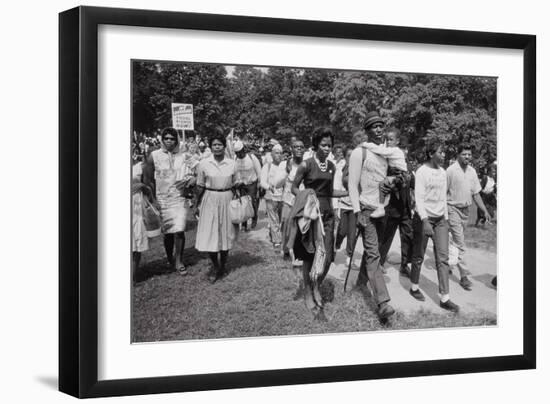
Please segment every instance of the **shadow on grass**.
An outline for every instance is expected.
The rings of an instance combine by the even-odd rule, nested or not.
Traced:
[[[246,251],[236,250],[238,251],[230,252],[227,262],[227,266],[226,266],[228,273],[238,270],[243,269],[253,269],[251,267],[257,264],[261,263],[266,261],[262,257],[258,256]]]
[[[420,272],[419,287],[424,295],[428,296],[435,304],[439,305],[439,298],[438,294],[439,288],[438,284],[432,281],[421,273]],[[407,293],[410,289],[411,282],[409,277],[403,276],[399,276],[399,283]],[[414,299],[412,295],[410,299]]]

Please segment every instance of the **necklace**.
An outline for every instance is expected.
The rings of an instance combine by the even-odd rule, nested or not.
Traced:
[[[328,167],[328,161],[327,163],[326,159],[324,163],[321,163],[319,159],[316,156],[315,159],[319,167],[322,172],[326,172]]]

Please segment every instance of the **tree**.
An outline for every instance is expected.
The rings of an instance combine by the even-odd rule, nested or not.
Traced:
[[[225,93],[227,85],[226,70],[222,65],[169,63],[135,62],[134,69],[134,100],[133,108],[135,130],[150,132],[154,129],[171,126],[171,103],[186,103],[193,104],[195,130],[203,136],[207,136],[216,125],[226,126],[226,120],[223,112],[226,104]],[[138,117],[140,113],[145,113],[147,121]]]

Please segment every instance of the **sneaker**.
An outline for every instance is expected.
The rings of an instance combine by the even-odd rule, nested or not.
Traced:
[[[293,266],[296,267],[301,267],[303,265],[303,261],[298,259],[295,259],[293,262]]]
[[[419,289],[415,290],[410,289],[409,292],[409,294],[417,300],[420,301],[425,301],[425,297],[421,291]]]
[[[394,308],[390,305],[389,304],[384,302],[385,303],[380,304],[379,307],[378,311],[378,315],[380,319],[386,319],[393,315],[395,312]]]
[[[472,289],[472,282],[466,277],[468,276],[465,276],[461,278],[459,283],[462,288],[468,291],[471,291]]]
[[[385,210],[383,206],[380,206],[374,210],[370,215],[371,218],[379,218],[384,216],[385,214]]]
[[[441,302],[440,300],[440,307],[446,310],[450,311],[454,313],[458,313],[459,311],[459,306],[454,303],[450,300],[445,301],[447,302]]]

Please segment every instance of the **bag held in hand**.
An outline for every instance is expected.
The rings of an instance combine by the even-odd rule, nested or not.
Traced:
[[[147,232],[147,236],[150,238],[155,237],[161,234],[161,220],[159,211],[151,204],[147,198],[144,198],[143,218]]]
[[[251,197],[249,195],[239,196],[235,197],[230,203],[229,211],[231,220],[233,224],[240,224],[245,222],[250,219],[254,217],[254,210]]]

